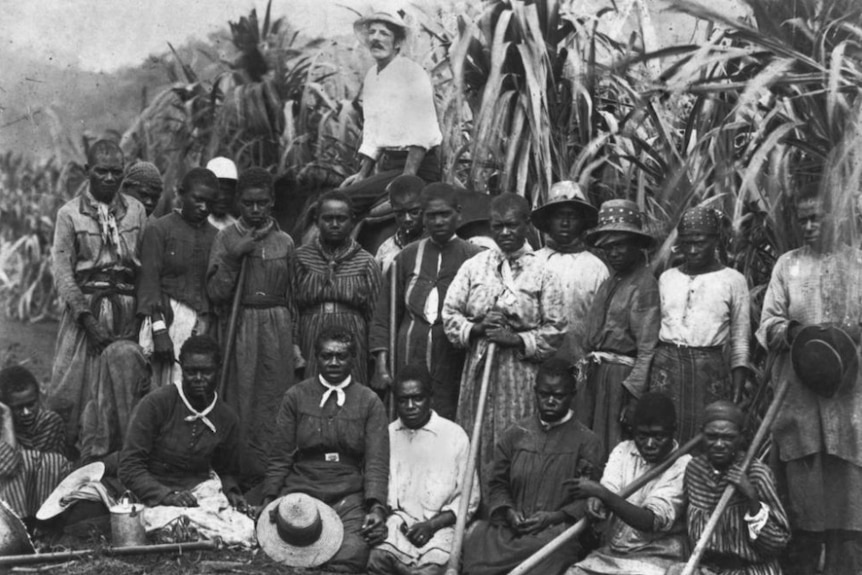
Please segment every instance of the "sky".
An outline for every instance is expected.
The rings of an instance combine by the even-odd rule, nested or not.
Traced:
[[[50,59],[61,65],[76,64],[85,70],[109,72],[123,66],[139,64],[149,55],[165,52],[168,41],[177,46],[192,37],[205,38],[209,33],[226,28],[228,20],[236,20],[256,7],[261,23],[266,9],[266,0],[0,0],[0,38],[9,48],[26,51],[39,58]],[[371,9],[395,9],[404,5],[404,0],[361,0],[273,0],[272,13],[274,18],[284,16],[292,26],[312,36],[322,35],[330,37],[351,33],[353,20],[357,17],[346,6],[365,12]]]

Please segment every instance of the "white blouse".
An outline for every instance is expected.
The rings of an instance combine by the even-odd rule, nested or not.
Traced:
[[[732,368],[747,366],[749,357],[750,303],[747,281],[741,273],[731,268],[726,267],[717,271],[695,275],[687,275],[678,268],[669,269],[660,276],[659,283],[662,321],[659,336],[660,341],[687,347],[706,347],[723,346],[730,342],[730,362]]]

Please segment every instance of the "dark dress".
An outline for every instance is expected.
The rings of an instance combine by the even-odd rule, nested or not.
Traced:
[[[354,240],[349,239],[347,244],[334,254],[325,249],[318,240],[300,247],[296,255],[296,267],[293,282],[293,291],[299,315],[299,321],[296,327],[297,341],[306,360],[305,378],[317,375],[317,366],[314,360],[314,346],[317,336],[326,326],[333,325],[344,328],[353,334],[357,343],[357,354],[352,374],[355,380],[364,384],[368,381],[368,347],[369,325],[373,318],[381,283],[381,272],[373,256],[364,250]]]
[[[504,432],[497,446],[487,502],[490,521],[478,521],[465,539],[463,574],[468,575],[501,575],[506,574],[583,516],[585,512],[585,500],[569,500],[562,482],[568,478],[585,477],[598,481],[602,476],[603,448],[598,437],[573,417],[548,429],[535,415],[517,423]],[[519,535],[510,528],[504,516],[508,507],[520,511],[527,517],[539,511],[564,511],[567,521],[534,534]],[[546,575],[559,575],[578,560],[581,550],[575,541],[535,567],[534,572]]]
[[[408,244],[396,258],[396,319],[397,327],[396,372],[409,363],[419,362],[425,364],[433,380],[434,392],[431,406],[442,416],[454,421],[457,408],[461,374],[467,351],[454,346],[446,337],[442,319],[442,309],[448,288],[463,263],[481,251],[479,247],[454,236],[444,247],[427,238]],[[391,280],[388,272],[379,298],[371,333],[370,350],[372,354],[385,349],[391,353],[389,339],[391,304]],[[436,318],[431,311],[426,315],[426,303],[435,297],[436,290]]]
[[[316,376],[292,387],[284,396],[278,416],[272,451],[264,488],[264,497],[277,497],[288,493],[301,492],[317,498],[332,506],[341,518],[344,525],[344,538],[341,548],[324,566],[341,570],[364,571],[370,551],[359,531],[372,501],[386,505],[388,486],[389,445],[388,422],[384,406],[371,389],[353,382],[345,388],[343,405],[338,406],[336,394],[330,395],[324,404],[320,405],[325,389]]]

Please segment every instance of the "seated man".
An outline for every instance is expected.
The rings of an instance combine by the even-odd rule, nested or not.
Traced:
[[[0,371],[0,438],[0,499],[4,500],[21,519],[34,517],[42,503],[72,468],[65,452],[64,422],[57,413],[41,408],[39,385],[32,373],[23,366],[11,366]]]
[[[455,520],[461,504],[463,474],[469,457],[469,439],[461,427],[437,414],[431,407],[433,385],[429,372],[422,363],[407,364],[397,375],[393,388],[393,394],[399,418],[389,425],[390,453],[390,468],[388,501],[391,514],[387,520],[385,541],[371,552],[367,573],[375,575],[397,575],[405,573],[427,575],[443,574],[453,542]],[[475,472],[467,515],[473,515],[479,503],[479,479]]]
[[[721,400],[705,407],[703,453],[692,459],[685,472],[684,493],[688,502],[687,515],[687,530],[691,546],[696,545],[721,496],[730,483],[736,486],[735,493],[708,542],[698,573],[702,575],[781,575],[778,557],[790,539],[789,521],[777,494],[772,473],[766,465],[754,459],[746,474],[741,472],[739,464],[742,458],[744,414],[733,402]],[[683,566],[682,562],[668,569],[669,574],[681,574]]]
[[[566,575],[663,575],[671,564],[684,559],[685,531],[683,479],[690,455],[682,455],[664,473],[624,500],[617,493],[662,462],[675,448],[676,415],[673,403],[668,397],[658,393],[646,393],[637,401],[633,416],[634,440],[623,441],[614,448],[610,456],[600,484],[584,478],[568,481],[569,492],[573,498],[587,497],[587,513],[598,521],[606,519],[609,512],[613,514],[604,534],[605,544],[568,571]]]
[[[314,347],[318,375],[294,385],[285,393],[276,422],[276,427],[264,488],[263,508],[279,496],[297,492],[304,493],[321,500],[336,510],[344,525],[344,537],[339,552],[321,568],[328,571],[361,572],[365,570],[371,546],[380,542],[386,511],[389,453],[388,421],[383,403],[371,389],[353,381],[350,375],[356,355],[357,344],[352,334],[339,326],[330,326],[323,329],[316,339]]]
[[[569,407],[575,393],[575,380],[571,364],[559,357],[545,360],[539,369],[534,389],[537,414],[517,422],[504,431],[496,449],[487,503],[490,521],[479,521],[468,533],[465,540],[463,573],[467,575],[501,575],[507,573],[542,547],[585,514],[586,500],[573,500],[567,493],[564,482],[569,479],[584,477],[597,480],[601,475],[603,447],[595,435],[575,419]],[[560,574],[581,556],[581,547],[574,541],[536,566],[533,572],[548,575]]]
[[[182,374],[182,386],[168,385],[151,392],[140,401],[132,415],[124,446],[120,454],[119,479],[148,508],[144,515],[144,523],[148,530],[158,529],[181,515],[186,516],[204,536],[220,536],[225,542],[254,544],[254,525],[251,519],[233,511],[230,506],[244,509],[246,505],[235,478],[238,472],[238,418],[232,409],[219,399],[215,392],[221,360],[220,348],[213,338],[203,335],[193,335],[181,347],[179,358]],[[180,509],[167,510],[163,507],[200,508],[200,512]]]

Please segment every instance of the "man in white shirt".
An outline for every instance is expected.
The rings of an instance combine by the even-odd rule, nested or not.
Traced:
[[[362,141],[359,151],[361,162],[360,170],[346,179],[342,185],[351,196],[360,213],[385,191],[386,184],[399,175],[417,175],[428,183],[440,180],[440,166],[436,149],[442,141],[442,134],[439,127],[430,77],[420,65],[401,55],[401,49],[407,37],[408,26],[399,16],[384,12],[377,12],[356,21],[353,28],[369,50],[376,64],[367,74],[363,82],[362,104],[364,119]]]
[[[403,573],[426,575],[442,574],[446,567],[453,542],[454,527],[462,493],[463,472],[469,457],[469,440],[463,429],[453,422],[439,416],[431,407],[432,386],[430,373],[422,363],[407,364],[398,374],[393,389],[398,418],[389,425],[390,465],[388,496],[389,515],[386,524],[386,540],[371,551],[367,569],[370,575],[397,575]],[[478,477],[474,474],[468,509],[470,516],[476,511],[480,499]]]

